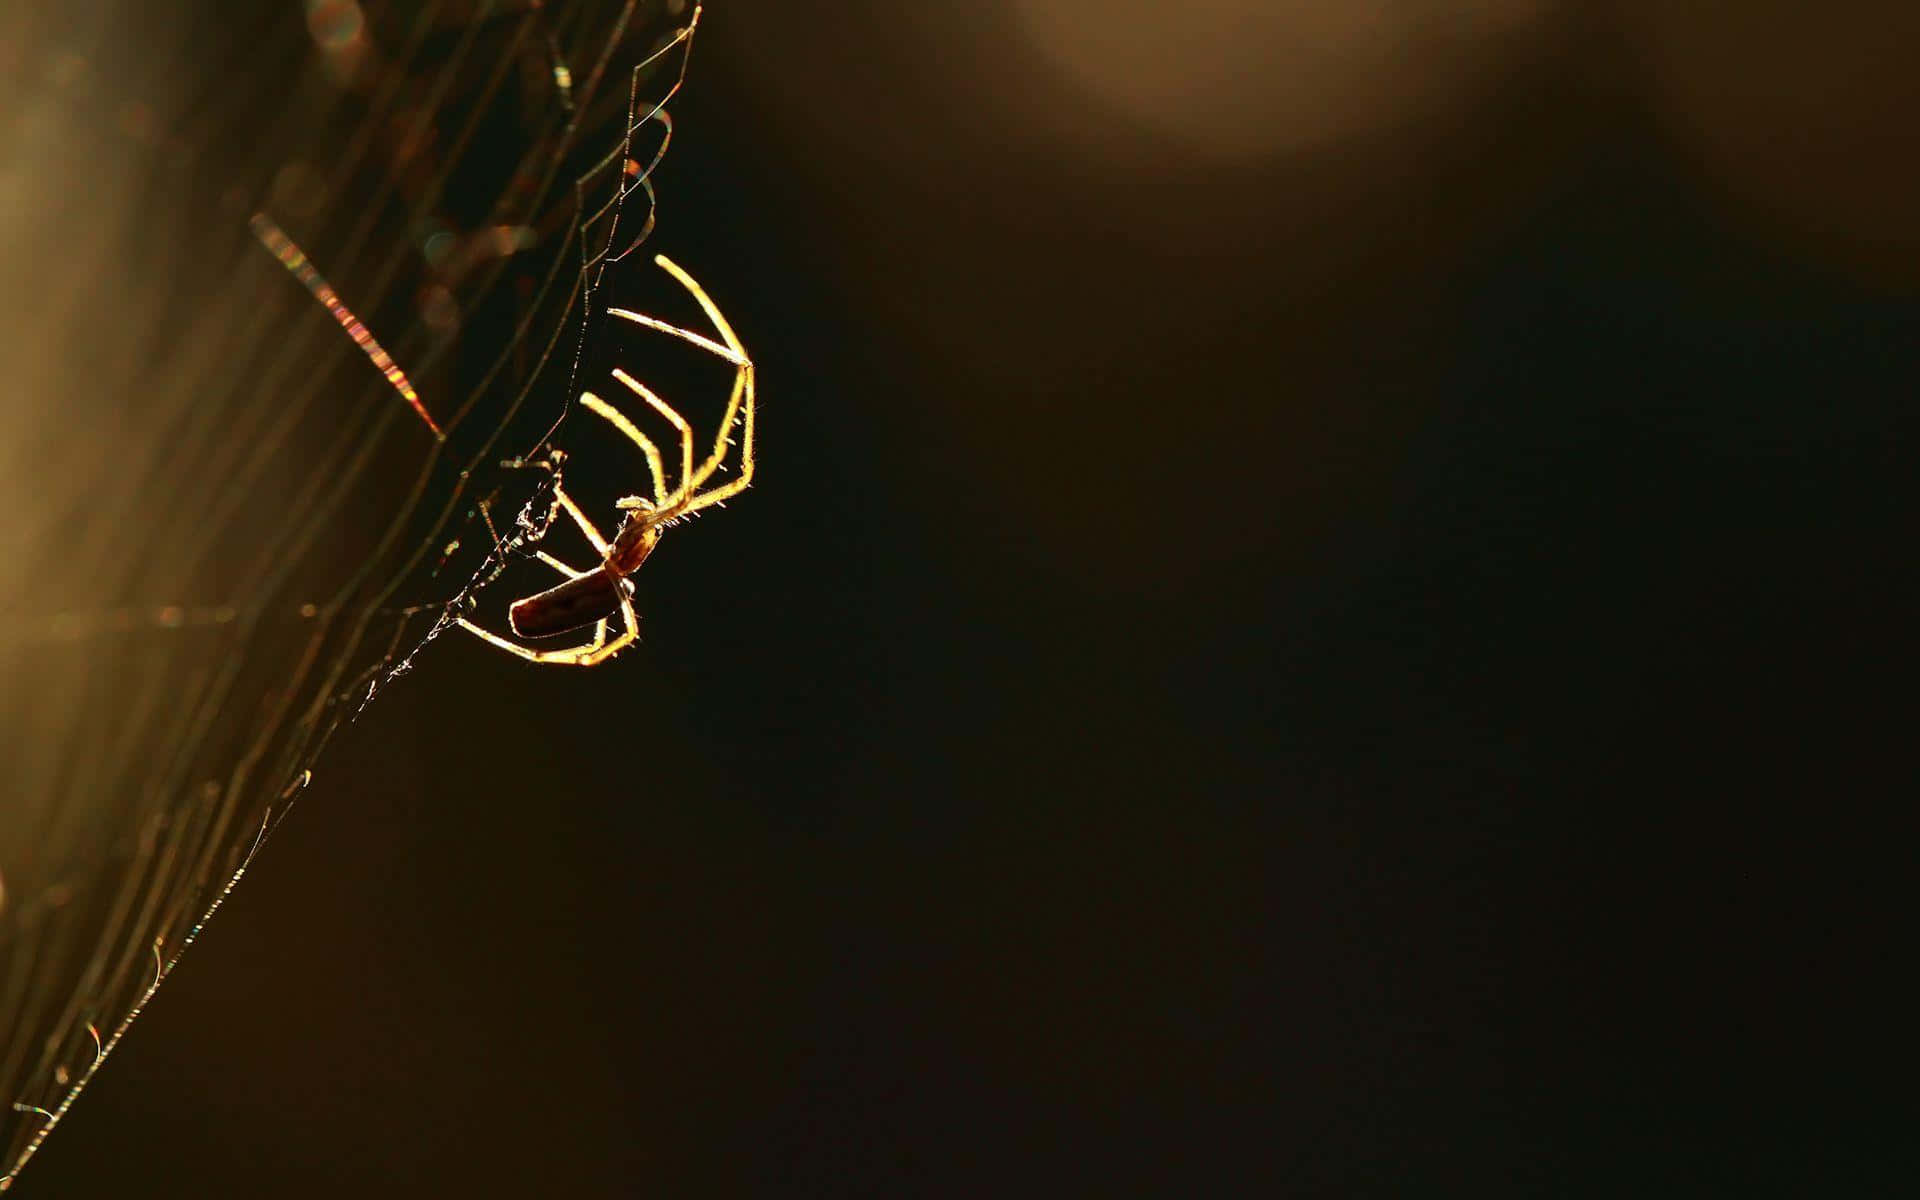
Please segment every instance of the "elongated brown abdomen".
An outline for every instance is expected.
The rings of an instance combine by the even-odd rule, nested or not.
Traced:
[[[515,602],[508,610],[513,633],[526,638],[549,637],[588,625],[614,615],[631,592],[631,585],[602,567],[561,584],[549,590]]]

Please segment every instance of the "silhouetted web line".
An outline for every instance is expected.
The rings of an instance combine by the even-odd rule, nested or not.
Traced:
[[[399,413],[391,403],[343,420],[294,495],[278,502],[287,518],[241,571],[232,604],[149,608],[153,630],[213,630],[219,654],[195,659],[176,640],[127,701],[142,719],[128,723],[102,764],[129,763],[151,742],[159,745],[142,817],[124,845],[97,923],[61,922],[64,903],[49,892],[25,901],[0,899],[0,949],[13,950],[0,983],[0,1075],[20,1120],[0,1146],[14,1145],[0,1189],[5,1190],[73,1105],[148,1001],[284,819],[355,692],[397,674],[445,627],[447,604],[395,604],[394,597],[436,549],[502,434],[533,393],[563,332],[571,325],[582,339],[602,268],[642,243],[654,225],[652,177],[672,133],[664,107],[683,82],[697,7],[688,25],[631,70],[626,124],[617,147],[576,177],[564,234],[508,342],[445,422],[449,435],[472,416],[526,340],[548,325],[538,356],[449,487],[435,487],[445,442],[435,442],[377,545],[331,596],[296,609],[308,628],[278,685],[243,719],[233,712],[243,669],[286,625],[285,585],[367,472]],[[195,390],[244,347],[261,345],[278,318],[262,303],[241,324],[200,327],[155,404],[170,417],[171,453],[118,481],[120,503],[171,484],[176,506],[201,516],[195,532],[168,563],[176,576],[201,568],[312,408],[328,394],[320,372],[299,373],[339,330],[309,318],[243,383],[233,380],[214,404]],[[566,120],[558,138],[544,143],[529,216],[541,213],[579,136],[639,4],[627,0],[584,81],[566,67],[551,25],[530,34],[537,10],[514,31],[433,179],[418,193],[432,202],[474,136],[479,120],[526,44],[542,49],[555,64]],[[373,129],[396,113],[412,78],[395,69],[376,90],[333,178],[350,180],[373,151]],[[497,6],[487,3],[425,83],[419,122],[444,98]],[[355,270],[397,185],[387,173],[330,261],[329,270]],[[223,779],[194,786],[213,734],[240,718],[254,727]],[[99,944],[65,999],[36,984],[39,967],[72,956],[89,935]],[[671,90],[642,114],[638,100],[642,74],[678,47],[682,57]],[[393,568],[382,567],[429,496],[443,489],[447,498],[412,552]],[[362,289],[377,307],[415,251],[396,242]],[[408,335],[395,344],[395,355],[423,379],[449,347]],[[451,603],[461,603],[496,577],[513,548],[496,542]],[[635,190],[645,194],[648,212],[636,235],[615,253],[622,206]],[[420,9],[398,61],[411,64],[443,10],[433,4]],[[653,122],[666,132],[647,163],[627,171],[636,133]],[[512,528],[538,533],[537,511],[551,480],[535,486]],[[564,422],[581,351],[577,347],[560,413],[523,459],[538,453]],[[572,285],[556,318],[544,310],[575,245]],[[486,265],[472,294],[489,295],[509,267],[504,259]],[[183,480],[167,473],[162,462],[177,453],[205,466]],[[116,561],[104,530],[82,548],[97,561]],[[430,614],[436,619],[403,656],[410,626]],[[596,207],[589,197],[613,170],[613,196]],[[370,639],[379,651],[371,666],[353,671]],[[174,610],[219,613],[212,621],[167,616]],[[134,621],[105,627],[125,634],[144,627]],[[241,388],[274,404],[242,403]],[[80,643],[102,631],[82,629],[68,639]],[[385,583],[362,595],[381,570]],[[261,792],[263,778],[287,781]]]
[[[576,298],[582,309],[579,334],[560,413],[527,454],[519,457],[523,462],[546,446],[568,416],[578,377],[592,303],[606,266],[625,258],[653,233],[657,206],[651,179],[670,146],[672,126],[666,107],[684,83],[689,56],[683,53],[678,75],[666,95],[635,119],[640,73],[676,46],[690,48],[701,10],[697,5],[689,24],[674,39],[636,66],[631,74],[629,116],[619,149],[601,160],[575,181],[576,215],[583,209],[588,181],[609,170],[620,171],[614,197],[591,216],[575,221],[582,238],[582,259],[566,309],[571,314]],[[479,592],[497,579],[511,557],[536,545],[552,522],[551,493],[560,476],[557,464],[514,518],[515,538],[496,542],[463,588],[445,605],[431,629],[382,676],[370,682],[364,703],[371,700],[379,683],[405,673],[420,650],[452,626],[454,616]],[[637,190],[645,193],[648,211],[639,232],[616,254],[611,251],[625,199]],[[644,168],[631,157],[633,136],[649,122],[659,122],[666,132]],[[429,551],[457,505],[457,492],[412,560],[414,566]],[[587,253],[584,232],[603,219],[608,223],[607,250]],[[563,324],[559,323],[540,356],[542,366],[548,360]],[[531,389],[531,382],[521,388],[508,413],[517,412]],[[461,478],[466,479],[494,444],[491,438]],[[549,505],[544,519],[534,515],[542,504]],[[594,79],[600,77],[604,63],[595,66]],[[495,372],[504,366],[505,355],[495,363]]]

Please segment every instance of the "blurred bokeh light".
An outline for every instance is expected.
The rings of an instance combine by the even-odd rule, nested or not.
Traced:
[[[1135,0],[1010,0],[1024,38],[1070,80],[1113,109],[1118,118],[1222,159],[1258,158],[1360,137],[1408,118],[1411,109],[1448,104],[1470,73],[1514,51],[1508,42],[1527,32],[1549,0],[1363,0],[1334,4],[1300,0],[1204,0],[1174,5]]]

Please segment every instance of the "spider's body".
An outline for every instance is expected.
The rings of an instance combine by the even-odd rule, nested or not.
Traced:
[[[621,604],[633,595],[633,587],[628,579],[644,562],[660,538],[660,526],[648,520],[646,510],[631,511],[610,548],[601,567],[575,577],[544,592],[518,600],[508,610],[512,631],[521,638],[538,638],[560,635],[619,614]]]
[[[610,568],[603,566],[541,593],[518,600],[509,608],[509,622],[514,634],[525,639],[555,636],[605,620],[619,612],[621,603],[632,596],[632,584],[623,576],[614,574]]]
[[[550,637],[591,625],[595,631],[589,641],[561,649],[535,650],[493,633],[460,616],[457,623],[488,643],[534,662],[589,666],[603,661],[637,639],[637,624],[628,577],[644,563],[667,524],[744,491],[751,481],[754,464],[755,383],[753,365],[734,332],[702,288],[663,255],[654,260],[686,287],[719,332],[721,342],[628,310],[612,309],[611,314],[680,338],[734,364],[736,380],[710,456],[695,466],[691,426],[673,409],[624,370],[615,369],[612,376],[676,428],[682,457],[676,487],[667,488],[665,467],[657,446],[621,412],[590,392],[581,394],[581,403],[637,445],[646,457],[652,482],[652,497],[627,497],[617,504],[627,515],[611,544],[556,482],[554,498],[602,558],[599,567],[579,571],[541,551],[538,558],[569,578],[559,586],[515,602],[508,613],[513,634],[524,639]],[[742,427],[739,473],[733,480],[710,489],[704,486],[722,467],[736,420]],[[608,622],[619,617],[622,630],[609,640]]]

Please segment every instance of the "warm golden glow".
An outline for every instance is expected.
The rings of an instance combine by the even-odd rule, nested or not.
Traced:
[[[305,8],[308,32],[322,55],[321,61],[330,77],[342,85],[353,85],[371,58],[372,46],[367,36],[365,14],[356,0],[307,0]]]
[[[1331,141],[1395,120],[1419,104],[1436,61],[1530,20],[1543,0],[1196,0],[1180,5],[1141,0],[1011,0],[1012,10],[1033,46],[1075,83],[1137,122],[1211,155],[1232,158],[1257,156]]]

